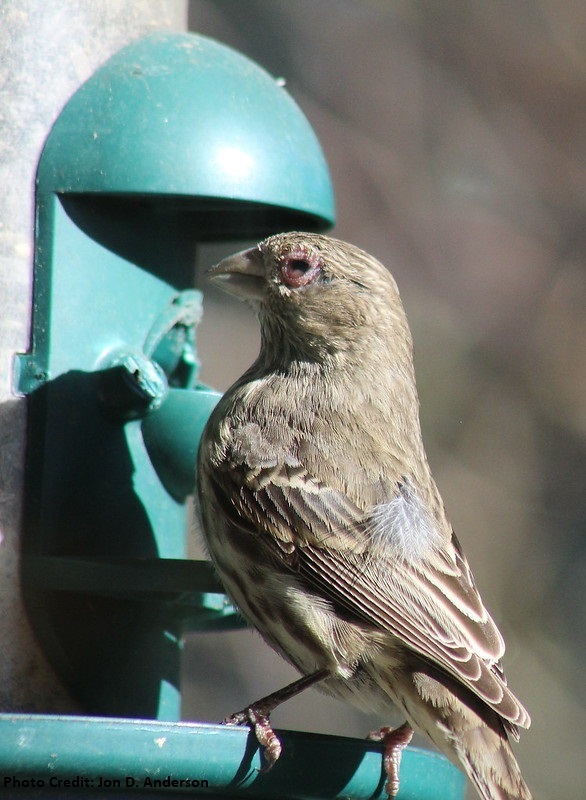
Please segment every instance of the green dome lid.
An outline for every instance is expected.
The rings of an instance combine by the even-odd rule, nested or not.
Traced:
[[[334,224],[334,201],[329,171],[316,135],[296,103],[278,81],[249,59],[214,40],[195,34],[155,33],[129,45],[108,60],[70,99],[49,135],[40,164],[38,178],[41,190],[68,193],[89,193],[151,199],[162,196],[175,199],[175,206],[204,214],[202,226],[213,239],[245,237],[292,228],[322,230]]]

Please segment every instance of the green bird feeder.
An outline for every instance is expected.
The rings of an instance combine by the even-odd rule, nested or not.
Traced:
[[[314,131],[282,85],[253,62],[224,45],[196,34],[151,34],[123,49],[98,70],[69,100],[49,134],[38,166],[32,336],[30,350],[15,357],[15,390],[28,398],[28,437],[22,559],[22,591],[34,631],[53,667],[89,717],[0,714],[0,785],[7,796],[77,796],[90,792],[116,797],[129,790],[164,797],[178,792],[215,793],[226,797],[375,798],[384,796],[380,745],[335,737],[283,732],[284,754],[271,773],[260,775],[258,745],[246,729],[178,722],[180,711],[179,669],[182,637],[187,631],[229,629],[242,624],[207,563],[186,559],[186,497],[193,492],[196,454],[202,428],[220,395],[200,383],[195,333],[201,313],[201,294],[191,288],[195,249],[200,243],[258,239],[285,230],[323,231],[334,223],[333,193],[327,165]],[[408,748],[403,759],[400,800],[461,800],[463,776],[440,755]]]

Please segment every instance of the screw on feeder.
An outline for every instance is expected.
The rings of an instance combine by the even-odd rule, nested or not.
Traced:
[[[168,392],[168,383],[165,373],[159,364],[141,353],[125,353],[114,358],[109,367],[98,372],[98,397],[102,407],[108,416],[121,420],[128,420],[141,418],[161,407]]]

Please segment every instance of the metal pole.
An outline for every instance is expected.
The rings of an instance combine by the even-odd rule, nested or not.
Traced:
[[[31,307],[34,189],[35,172],[44,141],[65,102],[99,65],[131,40],[156,30],[185,30],[188,4],[183,0],[94,0],[90,3],[81,0],[5,0],[0,5],[0,201],[0,642],[0,711],[69,712],[78,710],[48,665],[27,623],[20,596],[18,559],[19,553],[26,409],[24,400],[13,395],[12,364],[14,353],[28,350]]]

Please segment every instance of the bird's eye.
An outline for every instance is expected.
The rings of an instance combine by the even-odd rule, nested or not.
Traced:
[[[281,261],[280,268],[280,275],[282,283],[293,288],[304,286],[312,282],[321,274],[322,262],[318,256],[313,254],[300,254],[293,252],[284,256]]]

